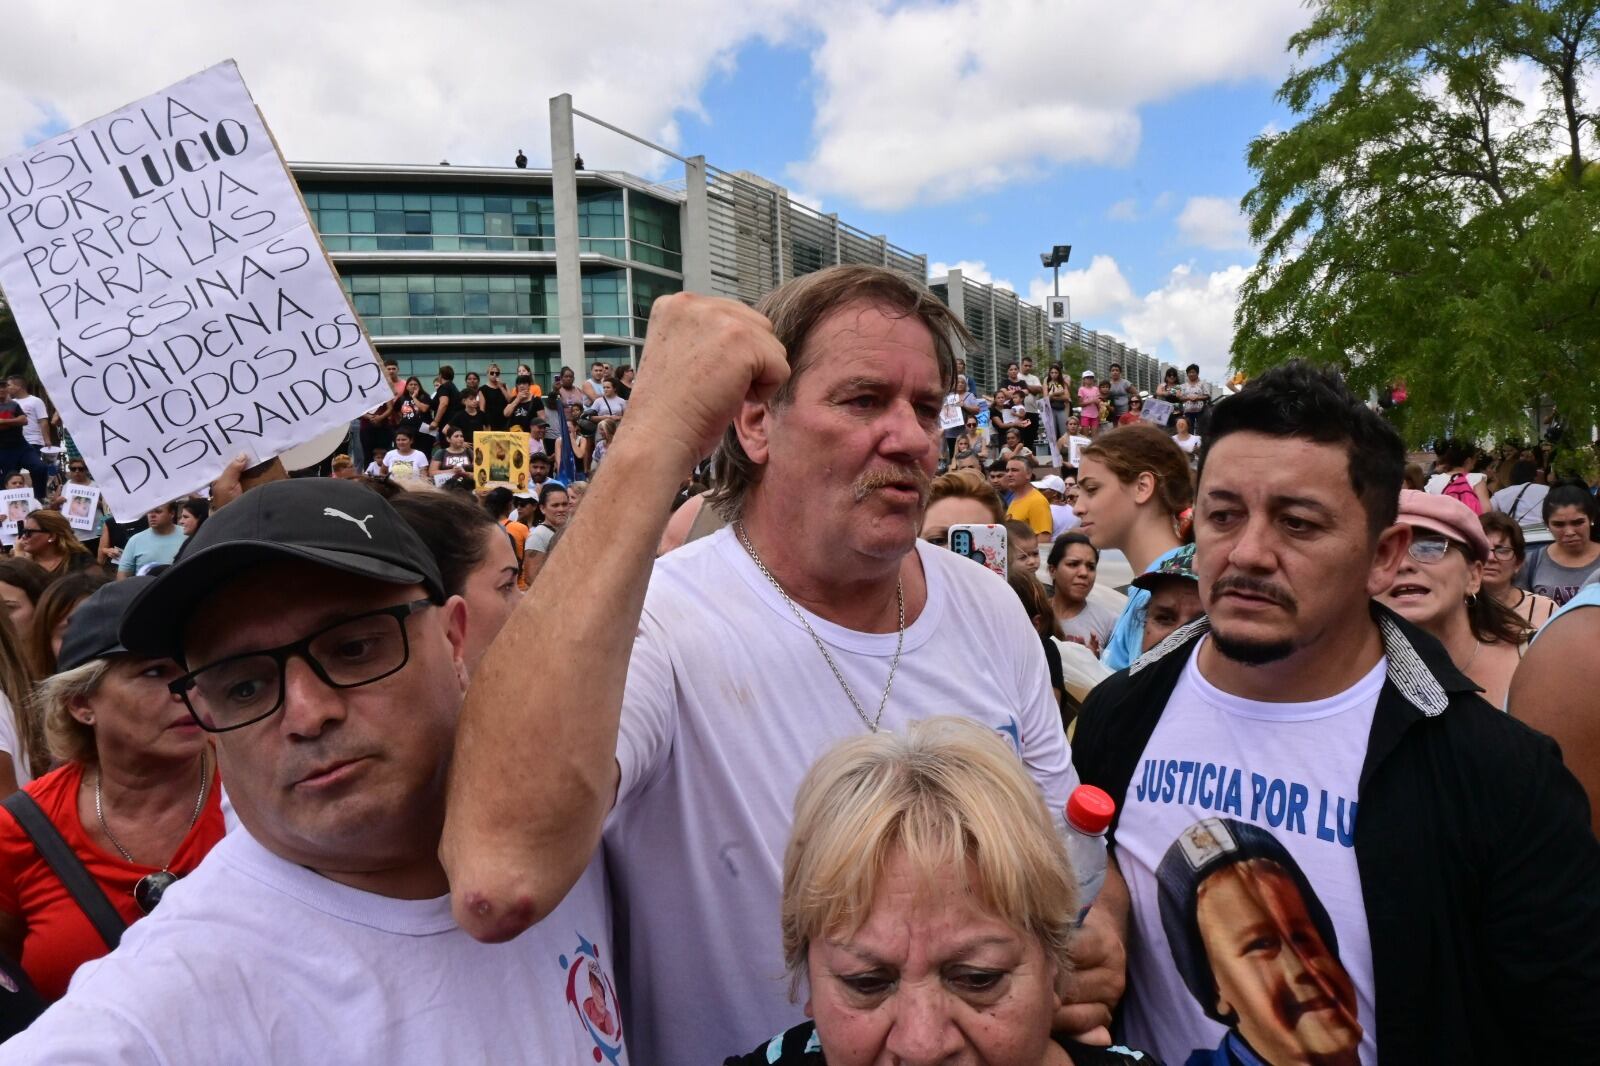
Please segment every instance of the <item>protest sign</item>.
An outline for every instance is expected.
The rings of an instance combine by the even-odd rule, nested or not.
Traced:
[[[93,531],[101,491],[96,487],[73,484],[62,485],[63,510],[72,528],[82,531]]]
[[[1174,407],[1173,403],[1152,398],[1144,400],[1141,415],[1142,419],[1154,423],[1159,426],[1165,426],[1170,420]]]
[[[391,396],[380,365],[321,248],[278,150],[231,60],[0,162],[0,281],[34,365],[117,518],[126,521],[210,482],[240,452],[262,462],[333,424],[344,423]]]
[[[15,543],[19,521],[41,506],[33,494],[33,490],[28,488],[0,490],[0,531],[10,538],[4,542],[9,545]]]
[[[530,435],[522,432],[494,432],[478,431],[473,438],[473,468],[476,487],[480,490],[496,487],[506,487],[518,491],[527,491],[529,477],[528,464]]]
[[[944,430],[959,429],[964,425],[964,413],[958,394],[952,393],[947,395],[945,402],[941,409],[940,420],[940,428]]]

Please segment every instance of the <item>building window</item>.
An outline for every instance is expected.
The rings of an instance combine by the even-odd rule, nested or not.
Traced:
[[[629,315],[626,305],[627,283],[625,273],[619,269],[585,274],[582,278],[582,297],[584,320],[584,332],[589,334],[598,333],[619,336],[629,336]]]
[[[681,281],[660,276],[641,270],[634,270],[633,275],[633,302],[634,336],[644,337],[651,308],[655,300],[661,296],[682,291]]]
[[[578,226],[581,251],[623,257],[626,234],[621,191],[616,189],[590,190],[580,189],[578,195]]]
[[[676,271],[682,270],[682,252],[679,210],[677,204],[667,203],[635,191],[629,196],[631,234],[630,257],[636,261]]]
[[[552,193],[506,195],[483,193],[405,194],[372,191],[343,192],[309,189],[303,193],[315,227],[329,251],[469,251],[546,252],[554,250],[554,213]]]
[[[791,245],[792,253],[793,275],[797,276],[820,270],[825,264],[824,252],[820,245],[800,240],[792,240]]]
[[[341,282],[370,333],[373,337],[394,336],[485,334],[554,334],[558,332],[556,282],[553,271],[535,274],[440,275],[419,274],[358,273],[341,276]]]

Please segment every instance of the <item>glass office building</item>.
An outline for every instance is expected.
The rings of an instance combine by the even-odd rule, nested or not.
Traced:
[[[467,372],[498,364],[508,381],[521,363],[547,388],[560,368],[554,203],[550,172],[520,169],[292,163],[291,167],[312,219],[352,301],[381,354],[430,387],[439,365],[453,365],[459,385]],[[654,190],[645,181],[614,173],[583,173],[578,176],[578,222],[585,366],[573,368],[580,378],[594,360],[625,365],[637,355],[654,298],[683,289],[680,201],[670,189]]]

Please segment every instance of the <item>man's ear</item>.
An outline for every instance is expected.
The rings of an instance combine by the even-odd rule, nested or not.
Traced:
[[[769,453],[769,435],[774,413],[770,404],[746,399],[734,419],[733,426],[741,446],[748,457],[756,465],[766,465]]]
[[[1405,557],[1412,539],[1411,526],[1396,523],[1379,534],[1376,548],[1367,578],[1367,592],[1370,597],[1378,596],[1392,585],[1397,572]]]

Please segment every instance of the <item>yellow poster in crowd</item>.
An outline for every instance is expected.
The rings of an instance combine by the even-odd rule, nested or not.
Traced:
[[[496,487],[506,487],[518,491],[527,491],[529,481],[528,462],[530,439],[528,434],[520,431],[500,432],[479,431],[474,436],[473,451],[474,473],[477,489],[481,491]]]

